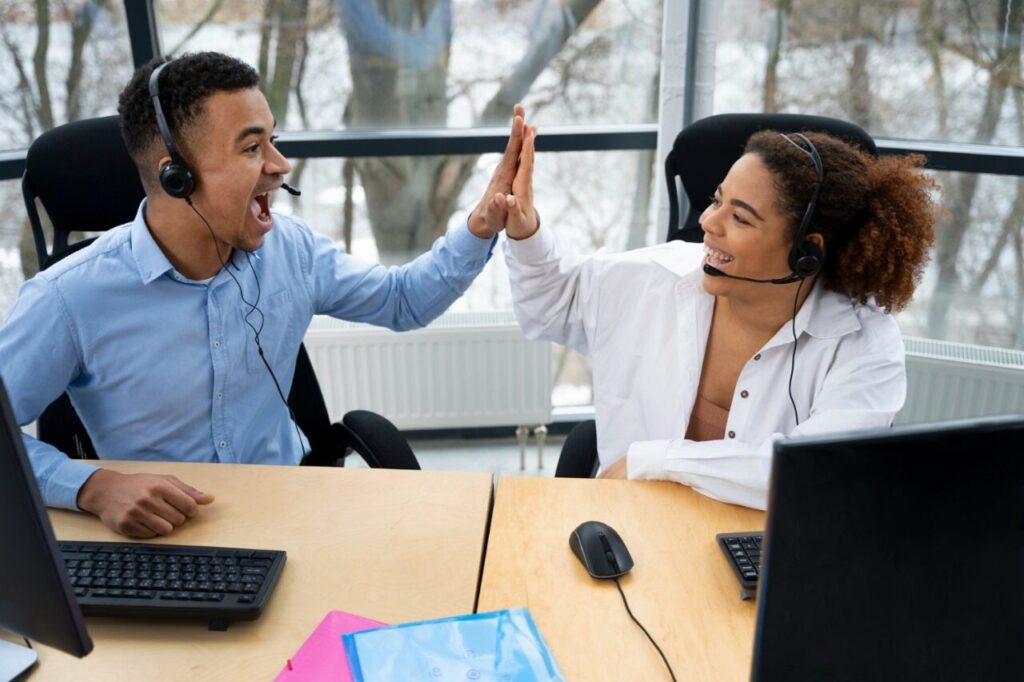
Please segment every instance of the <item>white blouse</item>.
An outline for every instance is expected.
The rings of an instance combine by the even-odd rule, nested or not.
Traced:
[[[685,244],[672,242],[634,251],[586,258],[562,256],[553,233],[543,226],[529,239],[504,242],[516,316],[525,336],[567,345],[592,358],[599,457],[603,468],[627,454],[627,471],[629,479],[667,479],[689,485],[710,498],[765,509],[773,443],[785,437],[889,426],[905,400],[906,378],[903,341],[894,318],[873,305],[862,305],[817,283],[796,316],[798,344],[792,390],[801,423],[797,427],[788,391],[793,338],[789,322],[745,364],[735,387],[724,440],[697,442],[684,439],[699,384],[715,299],[702,288],[702,272],[683,268]]]

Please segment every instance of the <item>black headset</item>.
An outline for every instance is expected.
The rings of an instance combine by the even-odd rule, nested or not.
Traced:
[[[787,134],[779,133],[784,139],[802,152],[810,157],[815,168],[816,176],[816,181],[814,190],[794,238],[792,247],[788,259],[789,266],[793,274],[800,279],[810,278],[818,274],[824,265],[824,254],[822,248],[813,241],[806,239],[807,233],[811,223],[823,181],[823,164],[819,154],[812,142],[802,133],[790,134],[807,144],[807,149],[796,142]]]
[[[177,150],[161,105],[159,97],[159,76],[162,70],[172,62],[168,61],[156,67],[150,75],[148,88],[150,97],[153,103],[156,122],[166,148],[171,157],[171,162],[160,169],[159,176],[160,185],[167,194],[175,198],[186,199],[194,192],[196,185],[196,176],[186,163]]]

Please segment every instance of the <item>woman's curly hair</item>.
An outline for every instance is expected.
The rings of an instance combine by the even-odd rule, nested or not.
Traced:
[[[819,198],[806,234],[819,233],[824,237],[826,255],[822,275],[826,287],[865,304],[871,299],[888,312],[900,311],[908,305],[923,273],[934,238],[934,225],[938,211],[938,184],[921,170],[925,160],[921,155],[875,157],[859,148],[824,133],[806,133],[820,155],[824,171]],[[815,188],[816,174],[808,155],[802,152],[776,131],[760,131],[749,138],[744,151],[758,156],[775,178],[775,186],[780,198],[777,208],[789,219],[794,236]]]

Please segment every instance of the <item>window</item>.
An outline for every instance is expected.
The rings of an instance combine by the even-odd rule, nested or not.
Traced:
[[[400,264],[425,251],[444,229],[464,220],[479,199],[499,158],[496,153],[477,157],[406,157],[292,160],[295,185],[300,183],[304,194],[298,199],[279,193],[274,209],[296,214],[315,229],[348,246],[352,254],[371,260]],[[651,175],[653,150],[623,152],[600,151],[539,154],[535,169],[535,202],[546,226],[555,230],[565,251],[587,254],[602,249],[618,251],[658,242],[664,237],[665,227],[652,222],[653,180]],[[397,233],[406,245],[410,230],[423,227],[422,215],[430,210],[427,196],[415,192],[372,198],[358,171],[360,164],[375,164],[393,176],[422,164],[435,168],[446,163],[467,163],[471,173],[448,219],[425,233],[415,248],[386,250],[380,247],[395,235],[375,234],[378,229],[395,226],[395,219],[375,221],[370,218],[372,200],[382,203],[376,210],[410,215],[410,228]],[[568,349],[557,347],[553,348],[554,400],[557,407],[592,403],[589,361]],[[505,262],[498,252],[467,292],[453,306],[452,311],[479,312],[510,309],[512,305]],[[396,201],[408,203],[408,207],[394,207]]]
[[[661,35],[661,0],[593,0],[573,3],[524,0],[434,0],[392,3],[349,0],[298,2],[225,3],[215,0],[161,0],[156,4],[161,47],[168,54],[212,49],[227,52],[258,67],[272,108],[286,129],[457,127],[505,124],[513,103],[523,101],[541,125],[565,125],[655,122]]]
[[[113,2],[100,3],[80,0],[60,3],[37,3],[9,0],[0,0],[0,62],[5,81],[0,91],[0,149],[24,148],[43,131],[69,121],[116,113],[117,95],[134,70],[123,7]],[[50,10],[39,15],[37,8],[40,4]]]
[[[1015,145],[1020,142],[1012,85],[1021,80],[1020,52],[1024,10],[1020,3],[966,2],[959,0],[871,0],[863,3],[846,0],[727,0],[721,3],[702,2],[702,11],[715,12],[716,30],[714,112],[768,111],[813,113],[845,119],[861,125],[874,136]]]
[[[934,175],[944,187],[946,213],[937,226],[936,245],[927,271],[916,293],[914,303],[898,316],[902,332],[906,335],[1009,348],[1024,348],[1024,196],[1024,182],[1018,177],[939,172]],[[968,204],[963,197],[969,194],[972,198]]]
[[[955,0],[875,0],[867,2],[792,0],[728,0],[722,3],[701,3],[717,30],[713,107],[714,113],[771,111],[819,114],[854,121],[876,137],[1015,146],[1024,143],[1024,100],[1019,95],[1021,35],[1024,7],[1021,3],[980,3]],[[905,335],[1024,349],[1024,328],[1021,323],[1024,283],[1021,240],[1024,233],[1024,185],[1017,177],[943,172],[935,174],[944,188],[944,216],[939,220],[931,265],[918,288],[914,304],[898,317]]]

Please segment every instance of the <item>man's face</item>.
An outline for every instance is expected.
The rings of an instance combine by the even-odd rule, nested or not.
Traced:
[[[188,135],[187,158],[197,177],[197,187],[192,199],[196,207],[209,223],[218,240],[233,247],[248,251],[259,249],[272,225],[270,213],[270,193],[282,184],[282,175],[290,172],[291,166],[273,145],[274,117],[263,94],[256,87],[240,91],[215,93],[203,102],[203,112]]]

